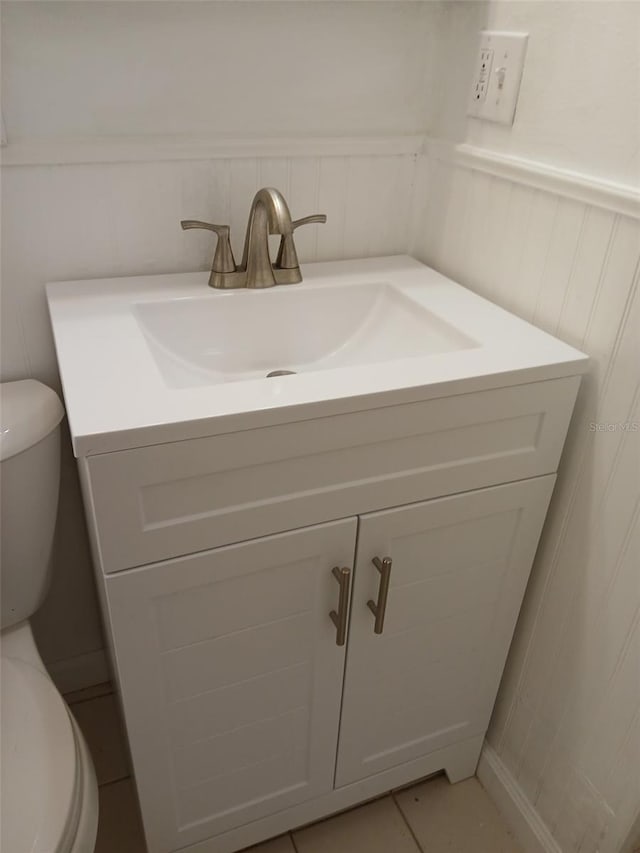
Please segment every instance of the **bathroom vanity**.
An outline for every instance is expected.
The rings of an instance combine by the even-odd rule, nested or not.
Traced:
[[[74,450],[78,459],[105,625],[122,704],[149,852],[229,853],[443,769],[452,783],[474,774],[551,494],[586,357],[408,257],[307,265],[303,284],[256,292],[214,292],[204,273],[51,284],[48,296]],[[293,370],[296,374],[265,378],[273,370]]]

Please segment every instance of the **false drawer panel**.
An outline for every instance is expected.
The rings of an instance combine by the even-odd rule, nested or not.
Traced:
[[[304,526],[450,494],[555,472],[579,385],[578,376],[535,383],[147,447],[89,457],[86,463],[102,569],[107,573]]]

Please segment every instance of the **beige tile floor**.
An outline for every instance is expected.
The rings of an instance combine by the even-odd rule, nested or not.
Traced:
[[[354,809],[251,848],[251,853],[522,853],[490,799],[478,781],[473,778],[451,787],[443,776],[438,776]],[[96,853],[146,853],[145,845],[116,701],[109,683],[65,696],[85,736],[94,759],[99,786],[100,815]]]

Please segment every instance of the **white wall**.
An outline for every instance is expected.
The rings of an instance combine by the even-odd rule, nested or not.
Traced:
[[[478,121],[469,121],[467,140],[474,144],[618,182],[637,185],[640,181],[640,104],[637,97],[640,74],[640,4],[614,0],[563,0],[559,2],[513,2],[489,2],[486,27],[490,29],[528,32],[530,36],[514,128]]]
[[[441,4],[426,3],[156,2],[9,2],[3,3],[5,97],[3,111],[10,140],[74,136],[201,133],[228,136],[398,135],[426,130],[439,89],[432,84]]]
[[[544,162],[598,178],[632,183],[637,193],[638,115],[640,76],[632,74],[639,58],[640,5],[611,3],[520,3],[491,3],[487,15],[491,27],[528,30],[531,38],[514,128],[500,128],[468,119],[465,140],[497,154],[498,169],[481,157],[434,154],[423,169],[424,217],[418,221],[414,254],[478,292],[592,355],[593,367],[581,391],[558,482],[488,736],[502,771],[531,805],[546,844],[527,849],[571,853],[619,853],[640,804],[640,445],[640,432],[591,431],[590,423],[640,423],[640,221],[624,214],[623,193],[600,194],[596,183],[590,188],[544,179]],[[498,168],[501,153],[540,161],[542,181],[524,171]],[[559,58],[560,46],[567,45],[568,58]],[[585,80],[593,87],[591,97],[584,93]]]

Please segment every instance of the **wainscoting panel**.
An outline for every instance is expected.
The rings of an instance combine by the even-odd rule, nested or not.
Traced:
[[[472,162],[455,164],[432,157],[429,172],[429,200],[414,255],[493,301],[589,353],[593,360],[590,373],[584,380],[560,470],[560,474],[488,736],[490,746],[565,853],[617,853],[632,824],[640,797],[640,581],[637,570],[640,551],[640,297],[639,288],[640,222],[621,213],[475,169]]]

